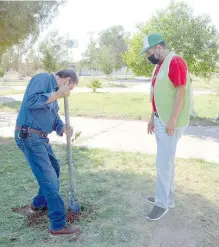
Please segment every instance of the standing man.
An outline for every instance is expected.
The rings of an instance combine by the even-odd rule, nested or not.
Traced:
[[[23,152],[28,163],[39,185],[39,190],[38,194],[33,200],[31,207],[31,211],[48,210],[48,214],[50,221],[50,235],[57,236],[73,234],[79,231],[79,229],[66,226],[65,210],[64,203],[59,193],[59,185],[60,165],[49,143],[47,135],[53,131],[56,131],[57,135],[62,136],[64,133],[69,136],[73,136],[73,127],[66,128],[58,114],[59,109],[57,99],[69,96],[71,91],[78,83],[78,78],[74,71],[66,69],[58,72],[56,75],[44,73],[39,74],[32,78],[27,87],[23,100],[20,111],[17,118],[15,132],[15,140],[18,147]]]
[[[155,132],[157,143],[157,148],[156,167],[157,171],[155,197],[147,197],[148,202],[154,204],[152,211],[147,216],[147,220],[159,220],[168,212],[168,208],[174,208],[174,163],[176,148],[177,144],[185,129],[189,125],[190,113],[190,79],[187,66],[184,60],[173,52],[169,51],[161,35],[157,34],[152,34],[145,37],[143,41],[143,48],[140,54],[145,54],[150,62],[156,65],[154,71],[152,78],[151,96],[152,106],[152,111],[151,118],[148,124],[148,133],[152,134]]]

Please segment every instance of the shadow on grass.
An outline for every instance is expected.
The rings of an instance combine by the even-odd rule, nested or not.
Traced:
[[[128,79],[124,78],[117,78],[113,80],[115,81],[129,83],[129,82],[132,83],[151,83],[151,79],[146,78],[140,79],[132,79],[126,78]]]
[[[212,141],[217,142],[219,143],[219,126],[210,126],[207,128],[202,127],[204,126],[199,126],[199,128],[195,128],[191,127],[187,128],[185,135],[189,135],[189,136],[203,140],[208,140]]]
[[[216,121],[212,119],[196,117],[197,118],[191,118],[190,127],[186,130],[185,135],[187,135],[203,140],[211,140],[215,142],[219,142],[219,121]],[[194,127],[201,127],[199,128],[192,128]],[[201,128],[203,127],[209,127],[207,128]]]
[[[125,84],[121,84],[124,82],[120,82],[119,84],[112,83],[114,84],[110,83],[107,85],[106,83],[106,87],[115,88],[127,88],[129,87]]]
[[[190,121],[190,125],[193,126],[219,126],[219,121],[217,121],[214,119],[209,118],[195,117],[196,118],[192,117],[191,117]]]
[[[15,102],[16,100],[10,97],[4,96],[0,96],[0,103],[6,103]]]
[[[9,101],[8,102],[6,101],[2,102],[1,97],[0,98],[0,111],[2,107],[3,108],[8,108],[12,110],[17,111],[20,109],[21,103],[20,101],[15,101],[14,99],[6,97],[4,97],[4,101],[5,99]]]
[[[51,240],[47,235],[48,221],[46,217],[37,225],[28,229],[24,218],[11,211],[12,208],[30,203],[37,190],[37,185],[22,155],[11,139],[11,144],[6,143],[0,146],[1,164],[0,168],[1,196],[1,220],[2,226],[0,244],[5,247],[14,246],[44,246],[51,247],[55,245],[70,247],[74,241],[74,246],[92,247],[97,246],[126,246],[171,247],[185,247],[217,247],[219,238],[216,199],[217,193],[213,189],[218,186],[216,176],[210,180],[211,184],[205,184],[205,180],[210,179],[207,173],[202,173],[204,177],[194,174],[193,169],[198,173],[206,168],[201,164],[193,163],[195,167],[180,167],[182,162],[178,161],[176,172],[177,181],[176,186],[176,208],[172,210],[161,220],[157,222],[147,222],[144,216],[150,211],[152,206],[144,202],[147,195],[153,195],[155,170],[154,163],[155,157],[137,154],[111,152],[104,150],[81,148],[73,148],[74,163],[76,168],[76,192],[78,201],[83,205],[89,207],[93,213],[92,217],[82,218],[78,223],[82,229],[82,233],[76,240]],[[69,192],[67,163],[65,145],[54,145],[55,153],[62,163],[61,192],[64,200],[68,202],[70,196]],[[203,187],[203,194],[207,189],[215,198],[215,203],[194,190],[199,182]],[[218,173],[218,167],[208,163],[209,169],[214,174]],[[182,168],[184,172],[178,171]],[[217,186],[213,186],[215,181]]]

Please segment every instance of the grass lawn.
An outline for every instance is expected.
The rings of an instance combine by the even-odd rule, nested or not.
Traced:
[[[196,77],[192,77],[192,85],[194,89],[206,89],[219,90],[219,78],[215,77],[214,77],[210,80],[209,81],[205,80],[202,78]]]
[[[144,120],[148,120],[151,114],[151,104],[149,99],[149,95],[142,93],[83,93],[78,93],[70,96],[70,112],[72,116],[81,116],[105,118],[127,119]],[[215,95],[198,95],[194,97],[195,105],[195,109],[197,113],[197,118],[191,120],[192,125],[214,125],[218,124],[214,121],[217,117],[219,113],[219,98]],[[60,100],[60,106],[61,114],[64,114],[63,100]]]
[[[83,77],[79,77],[79,82],[78,87],[87,87],[90,82],[95,79],[99,80],[102,84],[102,87],[120,87],[125,88],[134,86],[139,85],[139,83],[129,82],[128,83],[126,79],[120,80],[122,79],[116,80],[118,79],[113,79],[109,81],[107,79],[96,77],[95,78],[91,76],[92,77],[85,77],[81,76]],[[28,86],[26,85],[30,82],[28,81],[14,81],[16,82],[10,81],[6,82],[0,81],[0,86]]]
[[[91,77],[80,77],[79,80],[78,87],[87,87],[89,83],[93,81],[91,80],[99,80],[101,83],[103,88],[104,87],[113,87],[126,88],[134,86],[139,85],[139,83],[130,82],[126,82],[128,81],[124,79],[119,81],[120,80],[113,79],[109,81],[107,79],[96,77],[95,78]]]
[[[24,90],[4,90],[0,91],[0,96],[3,96],[15,94],[23,94],[24,92]]]
[[[142,93],[76,93],[71,95],[69,99],[70,112],[71,116],[81,116],[101,118],[122,119],[148,120],[151,114],[151,104],[149,100],[149,95]],[[218,116],[219,110],[219,97],[215,95],[198,95],[194,96],[195,104],[195,109],[197,113],[198,117],[194,119],[191,119],[191,125],[219,125],[214,121]],[[10,103],[0,103],[0,111],[16,111],[19,109],[20,103],[16,102]],[[60,100],[60,113],[64,115],[63,101],[64,100]]]
[[[17,81],[13,82],[13,81],[8,82],[6,81],[7,82],[0,81],[0,86],[27,86],[28,82],[29,81]]]
[[[20,207],[31,203],[31,199],[37,191],[37,186],[35,180],[22,155],[11,139],[0,139],[0,178],[1,190],[0,201],[1,205],[0,210],[1,215],[0,247],[27,247],[31,246],[36,247],[116,247],[152,247],[156,246],[175,247],[180,243],[180,247],[217,247],[219,236],[219,223],[217,219],[218,210],[217,205],[219,199],[217,189],[219,185],[218,178],[219,166],[198,160],[184,160],[180,159],[176,161],[176,208],[168,213],[160,222],[148,222],[145,218],[145,214],[153,208],[145,200],[146,196],[154,194],[155,166],[155,157],[141,154],[118,152],[113,152],[97,149],[73,148],[73,153],[77,174],[77,190],[78,199],[85,210],[82,217],[77,223],[82,229],[82,233],[77,237],[70,239],[51,239],[48,235],[48,220],[46,216],[42,217],[38,224],[33,224],[28,227],[26,218],[12,211],[12,208]],[[61,173],[61,193],[67,205],[69,197],[68,172],[66,162],[66,154],[65,147],[56,145],[55,151],[62,164]]]
[[[94,78],[91,75],[90,77],[82,76],[83,77],[79,77],[79,82],[78,87],[87,87],[87,86],[93,79],[99,79],[101,82],[103,87],[122,87],[126,88],[127,87],[131,87],[137,85],[139,85],[139,83],[130,82],[126,82],[125,78],[121,80],[121,79],[117,78],[119,79],[114,78],[108,82],[108,80],[103,78],[96,77]],[[214,77],[209,81],[207,81],[202,78],[194,76],[192,76],[192,84],[194,89],[211,89],[216,90],[214,89],[219,89],[219,78],[215,77]],[[29,81],[24,81],[6,82],[0,81],[0,86],[26,86]],[[128,80],[132,79],[134,78],[130,78]]]

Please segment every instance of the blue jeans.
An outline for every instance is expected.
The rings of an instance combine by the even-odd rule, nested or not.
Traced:
[[[48,206],[48,215],[50,220],[51,226],[51,230],[58,230],[64,228],[66,224],[65,215],[65,208],[64,203],[59,193],[59,183],[60,167],[59,163],[54,154],[50,144],[49,143],[49,138],[41,136],[37,134],[31,134],[27,139],[23,139],[19,138],[19,131],[15,131],[15,140],[18,147],[23,152],[28,163],[38,183],[39,187],[39,191],[37,196],[33,200],[32,205],[37,208]]]
[[[157,172],[156,183],[155,200],[155,204],[160,207],[165,208],[169,205],[174,204],[174,175],[175,165],[174,163],[177,144],[179,140],[185,131],[185,127],[180,128],[175,130],[174,136],[168,136],[166,132],[166,127],[159,118],[155,116],[154,118],[155,132],[157,143],[157,151],[156,164]]]

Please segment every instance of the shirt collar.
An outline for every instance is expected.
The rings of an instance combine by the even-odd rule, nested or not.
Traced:
[[[53,84],[53,88],[57,91],[58,89],[58,85],[55,77],[54,74],[50,74],[52,83]]]

